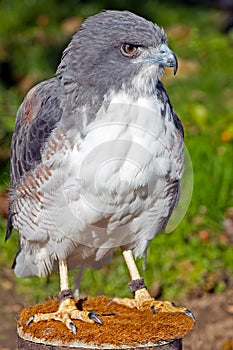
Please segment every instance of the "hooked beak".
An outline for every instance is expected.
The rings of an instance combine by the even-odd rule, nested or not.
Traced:
[[[150,55],[149,57],[145,58],[145,61],[149,61],[158,65],[162,66],[173,67],[174,69],[174,75],[176,74],[178,67],[178,62],[176,56],[172,50],[164,43],[162,43],[159,48],[159,52],[158,50],[154,55]]]

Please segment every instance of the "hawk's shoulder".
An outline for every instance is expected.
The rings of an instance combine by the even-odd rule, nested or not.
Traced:
[[[165,114],[166,112],[166,106],[169,106],[171,116],[170,114],[170,116],[173,120],[175,126],[182,136],[184,139],[184,130],[181,122],[178,116],[174,110],[172,106],[169,98],[163,85],[161,81],[158,81],[157,86],[156,93],[157,91],[157,97],[158,99],[161,103],[164,109],[163,113]]]
[[[34,168],[41,160],[41,152],[47,139],[60,120],[63,113],[64,97],[61,89],[57,83],[56,79],[53,78],[37,85],[30,90],[21,105],[17,113],[15,129],[12,140],[11,157],[11,187],[14,187],[21,177]]]

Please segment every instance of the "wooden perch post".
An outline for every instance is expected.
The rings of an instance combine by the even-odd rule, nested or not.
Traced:
[[[21,350],[84,350],[84,347],[72,347],[62,346],[50,345],[46,345],[25,340],[18,336],[18,349]],[[182,350],[182,341],[180,340],[174,340],[170,342],[170,343],[162,345],[146,346],[141,347],[143,346],[138,347],[136,346],[127,348],[127,350],[178,350]],[[89,347],[85,346],[85,350],[95,350],[99,348],[97,348]],[[115,348],[111,348],[111,350],[120,350],[123,348],[118,347]],[[103,348],[100,349],[103,350]]]
[[[65,325],[58,321],[41,321],[37,323],[32,323],[26,328],[26,322],[31,315],[41,312],[53,312],[57,310],[59,301],[55,300],[51,300],[22,310],[17,324],[18,340],[18,350],[63,350],[74,349],[83,350],[103,349],[119,350],[127,347],[128,350],[182,350],[182,338],[194,327],[194,323],[192,319],[183,313],[179,312],[175,313],[161,312],[157,312],[154,316],[149,310],[144,312],[114,303],[109,299],[105,297],[98,297],[96,298],[89,298],[80,305],[80,300],[78,306],[88,310],[94,310],[96,314],[102,321],[104,325],[92,324],[79,321],[74,321],[77,328],[77,334],[75,335],[67,329]]]

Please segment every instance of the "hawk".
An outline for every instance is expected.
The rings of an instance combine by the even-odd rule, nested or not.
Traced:
[[[19,231],[20,245],[14,264],[14,270],[17,277],[45,276],[58,266],[60,275],[60,306],[56,313],[32,315],[26,324],[52,318],[62,322],[75,334],[76,326],[72,320],[77,319],[88,322],[103,323],[93,311],[77,310],[68,281],[68,268],[78,265],[100,267],[110,260],[116,248],[120,247],[131,276],[130,288],[135,295],[134,299],[113,298],[115,302],[142,309],[146,307],[176,309],[172,303],[153,301],[137,269],[134,259],[145,255],[149,242],[164,229],[179,199],[179,185],[183,170],[183,130],[181,122],[172,107],[161,80],[165,66],[173,68],[176,74],[178,65],[176,56],[169,47],[164,30],[147,20],[127,11],[105,11],[86,19],[65,50],[54,77],[35,86],[29,92],[18,110],[11,151],[10,197],[7,240],[10,236],[13,227]],[[187,309],[181,309],[185,314],[194,317]]]

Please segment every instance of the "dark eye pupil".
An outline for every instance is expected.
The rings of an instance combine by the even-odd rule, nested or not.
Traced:
[[[134,51],[135,47],[133,45],[129,44],[127,45],[126,46],[126,50],[132,52],[130,51]]]

